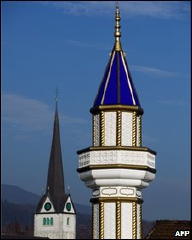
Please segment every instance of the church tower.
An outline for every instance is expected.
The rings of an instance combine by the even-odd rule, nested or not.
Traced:
[[[57,105],[57,100],[56,102],[56,108],[55,112],[53,134],[52,143],[49,164],[47,181],[46,192],[41,198],[37,206],[36,211],[34,218],[34,236],[45,237],[52,239],[74,239],[76,236],[76,213],[75,208],[70,195],[65,193],[64,180],[62,158],[60,139],[59,120]]]
[[[92,189],[92,196],[91,200],[92,204],[93,236],[94,239],[138,239],[142,238],[142,189],[149,186],[149,184],[155,177],[156,170],[155,167],[155,158],[156,152],[142,145],[142,119],[143,111],[138,98],[121,44],[120,37],[121,37],[120,26],[120,11],[118,6],[116,6],[115,15],[115,42],[105,72],[92,108],[89,110],[92,114],[92,146],[77,152],[79,156],[78,172],[81,180],[85,182],[86,186]]]

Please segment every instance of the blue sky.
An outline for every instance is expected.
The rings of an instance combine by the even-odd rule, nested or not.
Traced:
[[[90,192],[80,180],[76,171],[78,160],[76,151],[91,145],[91,115],[89,111],[92,105],[105,69],[114,41],[114,2],[99,2],[95,1],[85,2],[37,2],[3,1],[2,6],[2,159],[2,182],[19,186],[34,193],[41,194],[45,189],[52,133],[55,89],[59,88],[59,108],[62,146],[66,189],[69,185],[74,201],[89,205]],[[189,114],[190,100],[190,3],[186,1],[168,2],[164,1],[120,2],[121,18],[122,44],[139,98],[144,111],[143,122],[143,145],[151,148],[157,152],[156,166],[157,170],[156,178],[147,189],[143,190],[144,200],[143,209],[144,219],[189,219],[190,205],[190,166],[189,162],[190,154],[190,118]]]

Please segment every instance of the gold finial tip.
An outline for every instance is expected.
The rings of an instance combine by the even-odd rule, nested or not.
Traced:
[[[120,14],[120,10],[118,5],[118,1],[116,1],[116,5],[115,16],[115,30],[114,34],[115,38],[115,50],[119,51],[121,50],[121,46],[120,39],[121,35],[120,28],[121,28],[120,21],[121,19]]]

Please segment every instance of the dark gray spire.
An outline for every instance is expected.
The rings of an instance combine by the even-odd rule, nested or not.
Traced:
[[[64,204],[67,198],[67,194],[65,194],[64,179],[62,157],[60,138],[59,119],[58,113],[57,98],[56,101],[56,106],[54,119],[54,123],[52,141],[49,163],[47,182],[46,191],[45,195],[42,198],[38,205],[37,210],[39,212],[41,208],[43,203],[47,196],[48,196],[53,204],[54,207],[56,212],[60,212],[63,210]]]
[[[60,194],[65,192],[64,187],[64,178],[63,171],[62,156],[60,140],[60,136],[59,121],[58,110],[57,103],[56,101],[56,106],[54,122],[53,134],[51,150],[50,156],[48,173],[47,184],[47,190],[52,197],[55,196],[60,196]]]

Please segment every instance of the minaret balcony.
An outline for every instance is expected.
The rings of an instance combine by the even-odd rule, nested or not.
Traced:
[[[93,189],[97,187],[108,186],[128,186],[140,188],[144,188],[148,186],[151,181],[155,178],[156,169],[155,168],[155,152],[145,147],[91,147],[83,150],[78,151],[79,157],[79,166],[77,170],[79,173],[81,180],[85,182],[86,186],[87,186]]]

